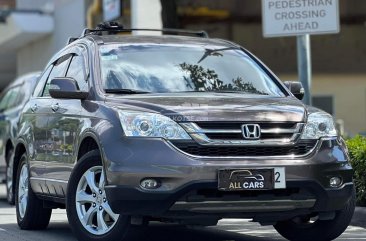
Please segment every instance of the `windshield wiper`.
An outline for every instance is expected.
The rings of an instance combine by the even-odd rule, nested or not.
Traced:
[[[110,93],[123,94],[141,94],[152,93],[150,92],[141,90],[131,89],[104,89],[106,93]]]

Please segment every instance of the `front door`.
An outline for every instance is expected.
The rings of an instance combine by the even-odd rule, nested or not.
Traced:
[[[53,99],[52,105],[53,109],[53,113],[50,116],[48,124],[49,134],[49,138],[53,144],[53,150],[49,154],[49,159],[46,168],[47,181],[49,186],[57,186],[62,189],[66,189],[70,175],[76,161],[78,155],[77,151],[79,143],[79,136],[81,131],[82,131],[84,118],[82,116],[82,101],[77,99]],[[78,84],[79,89],[83,91],[88,91],[89,89],[87,79],[88,74],[85,67],[87,63],[86,58],[86,48],[79,46],[70,50],[71,61],[66,72],[66,77],[74,78]]]
[[[29,138],[33,138],[33,140],[29,140],[26,142],[33,146],[28,147],[29,153],[31,177],[32,188],[41,188],[41,190],[36,190],[48,195],[57,195],[55,189],[47,185],[46,180],[49,176],[46,171],[46,167],[52,159],[52,155],[57,147],[54,138],[54,130],[50,128],[49,122],[50,118],[54,112],[54,100],[49,94],[49,89],[50,81],[55,77],[64,77],[72,55],[66,54],[50,65],[41,78],[39,83],[42,84],[42,88],[36,88],[35,95],[26,106],[28,107],[24,116],[24,118],[29,118],[29,121],[21,123],[32,123]],[[46,76],[46,71],[49,72]]]

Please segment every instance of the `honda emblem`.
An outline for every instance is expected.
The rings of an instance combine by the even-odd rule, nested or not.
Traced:
[[[243,125],[242,126],[242,132],[244,139],[252,140],[256,140],[260,138],[261,134],[261,130],[259,125],[257,124],[245,124]]]

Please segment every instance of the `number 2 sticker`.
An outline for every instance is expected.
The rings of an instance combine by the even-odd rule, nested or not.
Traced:
[[[277,189],[282,189],[286,188],[285,167],[277,167],[275,168],[274,169],[274,188]]]

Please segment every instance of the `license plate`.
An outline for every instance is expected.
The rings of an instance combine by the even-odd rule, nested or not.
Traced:
[[[258,169],[229,169],[219,170],[218,175],[218,189],[224,191],[229,191],[252,190],[266,190],[275,189],[286,188],[285,173],[285,169],[282,167],[278,168]]]

